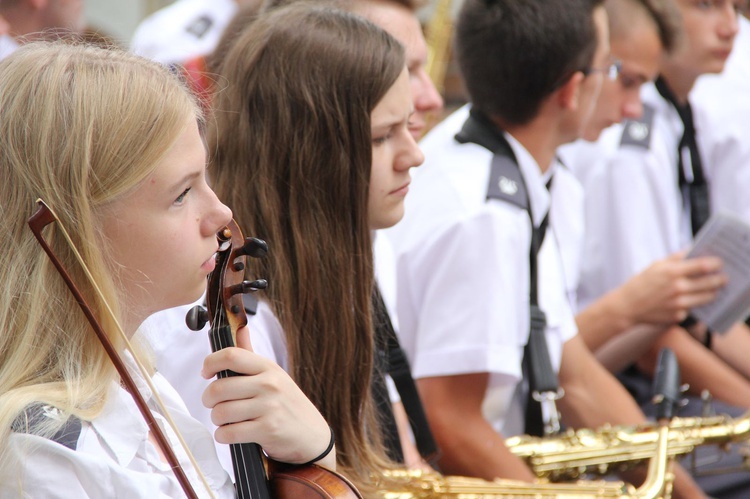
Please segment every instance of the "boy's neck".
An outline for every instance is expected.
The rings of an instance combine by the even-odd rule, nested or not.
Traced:
[[[524,147],[535,160],[540,170],[543,174],[547,172],[552,165],[553,161],[556,156],[557,147],[571,140],[565,140],[560,136],[556,121],[549,119],[541,115],[536,117],[529,122],[522,125],[517,125],[505,123],[496,118],[492,118],[496,125],[508,133]]]
[[[665,63],[662,68],[661,76],[680,104],[687,104],[690,92],[701,73],[693,73],[688,70]]]

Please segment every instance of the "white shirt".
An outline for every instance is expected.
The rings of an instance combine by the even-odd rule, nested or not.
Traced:
[[[131,41],[131,48],[135,53],[165,64],[183,63],[195,57],[208,55],[214,50],[224,30],[238,9],[236,0],[177,0],[177,1],[147,17],[138,26]]]
[[[23,433],[12,433],[9,440],[10,465],[0,471],[0,497],[57,498],[82,498],[125,497],[129,498],[184,497],[184,493],[168,464],[162,461],[154,445],[148,441],[148,427],[129,393],[118,384],[113,383],[103,413],[91,422],[83,422],[75,451],[45,438]],[[216,456],[212,437],[203,426],[189,415],[179,396],[164,378],[157,373],[153,378],[155,386],[188,444],[211,488],[218,497],[234,498],[234,488],[228,474],[222,468]],[[161,414],[152,408],[153,415],[166,436],[194,490],[201,497],[210,497],[171,428]],[[143,381],[136,376],[139,389],[149,405],[153,408],[152,394]]]
[[[210,419],[210,410],[201,403],[202,394],[212,380],[206,380],[200,374],[204,360],[211,352],[211,347],[208,334],[209,328],[208,324],[199,332],[190,330],[186,325],[185,318],[187,313],[192,307],[203,303],[203,297],[193,304],[177,307],[159,312],[149,317],[140,328],[139,333],[143,335],[152,347],[158,372],[167,379],[182,398],[190,414],[213,434],[217,428]],[[222,465],[229,474],[234,475],[229,445],[216,443],[217,454]]]
[[[690,96],[694,108],[699,109],[706,120],[700,131],[700,145],[702,155],[712,171],[712,192],[716,193],[711,203],[718,209],[724,209],[741,216],[750,222],[750,196],[747,195],[746,186],[750,185],[750,141],[747,134],[750,129],[750,19],[740,16],[740,31],[735,41],[733,51],[722,73],[718,75],[704,75],[699,78]]]
[[[724,101],[711,106],[703,106],[705,124],[700,131],[699,145],[701,149],[701,154],[710,170],[711,207],[716,210],[725,210],[740,216],[750,223],[750,198],[746,189],[750,184],[750,85],[744,93],[735,93],[733,99]]]
[[[407,197],[405,218],[387,233],[393,244],[397,256],[398,308],[401,342],[410,359],[414,377],[448,376],[481,372],[490,373],[490,381],[483,405],[484,417],[505,436],[523,433],[523,404],[519,388],[522,378],[522,359],[529,332],[529,255],[531,227],[527,211],[505,202],[486,199],[492,153],[477,144],[460,144],[452,138],[459,131],[468,113],[463,107],[430,132],[421,144],[427,160],[413,180]],[[563,343],[578,333],[569,299],[570,277],[575,271],[575,251],[561,252],[560,243],[577,245],[574,240],[583,228],[574,221],[572,225],[557,214],[551,214],[547,235],[539,252],[539,302],[547,317],[548,325],[546,333],[553,369],[559,370]],[[551,194],[545,187],[546,180],[533,158],[514,138],[505,134],[519,162],[520,171],[526,183],[535,225],[539,224],[550,206],[557,209],[561,202],[574,204],[581,188],[564,168],[550,167],[555,173]],[[566,239],[556,237],[569,229],[571,236]]]
[[[213,434],[217,428],[210,419],[210,410],[203,406],[201,397],[211,380],[206,380],[199,375],[204,360],[211,352],[207,325],[199,333],[188,329],[185,322],[186,314],[192,307],[203,303],[203,297],[193,304],[177,307],[159,312],[149,317],[139,330],[151,345],[153,350],[157,369],[173,386],[183,399],[191,415],[203,424]],[[256,353],[274,361],[288,372],[288,352],[285,333],[277,319],[265,301],[261,300],[256,315],[247,317],[251,343]],[[395,308],[395,280],[392,250],[386,237],[376,237],[374,246],[376,275],[395,329],[398,323],[393,312]],[[234,473],[229,446],[216,443],[217,453],[224,468],[229,474]],[[391,377],[385,377],[391,401],[398,402],[400,398]]]
[[[14,38],[6,34],[2,34],[0,37],[0,60],[5,58],[17,49],[19,46],[14,39]]]
[[[605,130],[596,145],[575,144],[573,151],[564,151],[569,165],[583,185],[585,194],[586,226],[583,265],[578,293],[581,306],[585,306],[606,292],[620,285],[653,262],[688,247],[693,239],[688,208],[678,185],[677,148],[683,133],[683,125],[674,107],[659,95],[653,84],[646,84],[641,91],[644,104],[653,108],[654,118],[648,130],[647,144],[638,145],[620,145],[623,137],[634,130],[642,133],[644,124],[628,122]],[[718,135],[711,132],[710,118],[700,106],[693,106],[696,135],[703,165],[704,175],[708,184],[711,210],[730,209],[731,199],[742,198],[734,204],[747,203],[743,185],[738,182],[740,172],[750,180],[750,173],[732,164],[730,152],[717,145]],[[734,148],[747,151],[747,146],[740,143],[738,129]]]

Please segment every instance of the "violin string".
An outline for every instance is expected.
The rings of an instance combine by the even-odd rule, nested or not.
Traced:
[[[55,219],[56,223],[91,285],[102,302],[108,314],[115,325],[115,329],[130,353],[141,375],[152,393],[155,403],[170,426],[184,450],[202,483],[210,496],[215,499],[216,497],[208,483],[207,479],[203,473],[188,446],[152,381],[147,369],[135,353],[129,340],[112,309],[90,271],[87,265],[68,232],[53,209],[45,203],[50,212]]]

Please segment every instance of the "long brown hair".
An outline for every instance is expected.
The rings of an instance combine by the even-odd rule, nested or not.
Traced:
[[[216,96],[214,121],[208,133],[213,186],[220,198],[232,208],[244,231],[268,241],[271,254],[257,266],[257,274],[271,281],[266,297],[286,333],[291,375],[336,431],[339,466],[362,486],[387,463],[382,448],[370,388],[374,360],[371,300],[373,285],[372,243],[367,210],[372,153],[371,112],[399,76],[405,65],[403,49],[392,37],[366,20],[329,7],[295,4],[265,13],[241,35],[220,68],[228,87]]]

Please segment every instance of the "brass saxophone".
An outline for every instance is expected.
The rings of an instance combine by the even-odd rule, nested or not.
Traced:
[[[497,479],[493,481],[465,477],[445,476],[411,470],[392,470],[387,474],[388,490],[381,491],[377,496],[381,499],[559,499],[582,499],[605,498],[634,499],[667,499],[671,498],[672,484],[674,477],[670,469],[672,458],[668,448],[669,425],[662,425],[655,429],[656,439],[651,449],[652,453],[647,476],[644,484],[637,488],[624,482],[586,481],[581,480],[565,484],[550,483],[546,480],[536,483]]]
[[[586,429],[570,430],[558,437],[540,437],[520,436],[508,438],[506,443],[511,452],[525,460],[538,476],[554,481],[576,479],[586,474],[601,475],[625,470],[653,456],[658,444],[660,428],[656,423],[633,426],[604,426],[596,430]],[[710,445],[722,446],[750,440],[750,412],[738,418],[723,416],[674,418],[668,424],[667,451],[670,456],[684,455],[693,451],[697,446]],[[747,455],[743,464],[745,469],[750,469]]]
[[[450,56],[450,44],[453,30],[452,13],[453,4],[452,0],[438,0],[435,3],[435,9],[426,27],[426,41],[428,48],[428,56],[426,64],[426,70],[430,78],[435,85],[438,91],[442,94],[444,89],[444,83]]]

